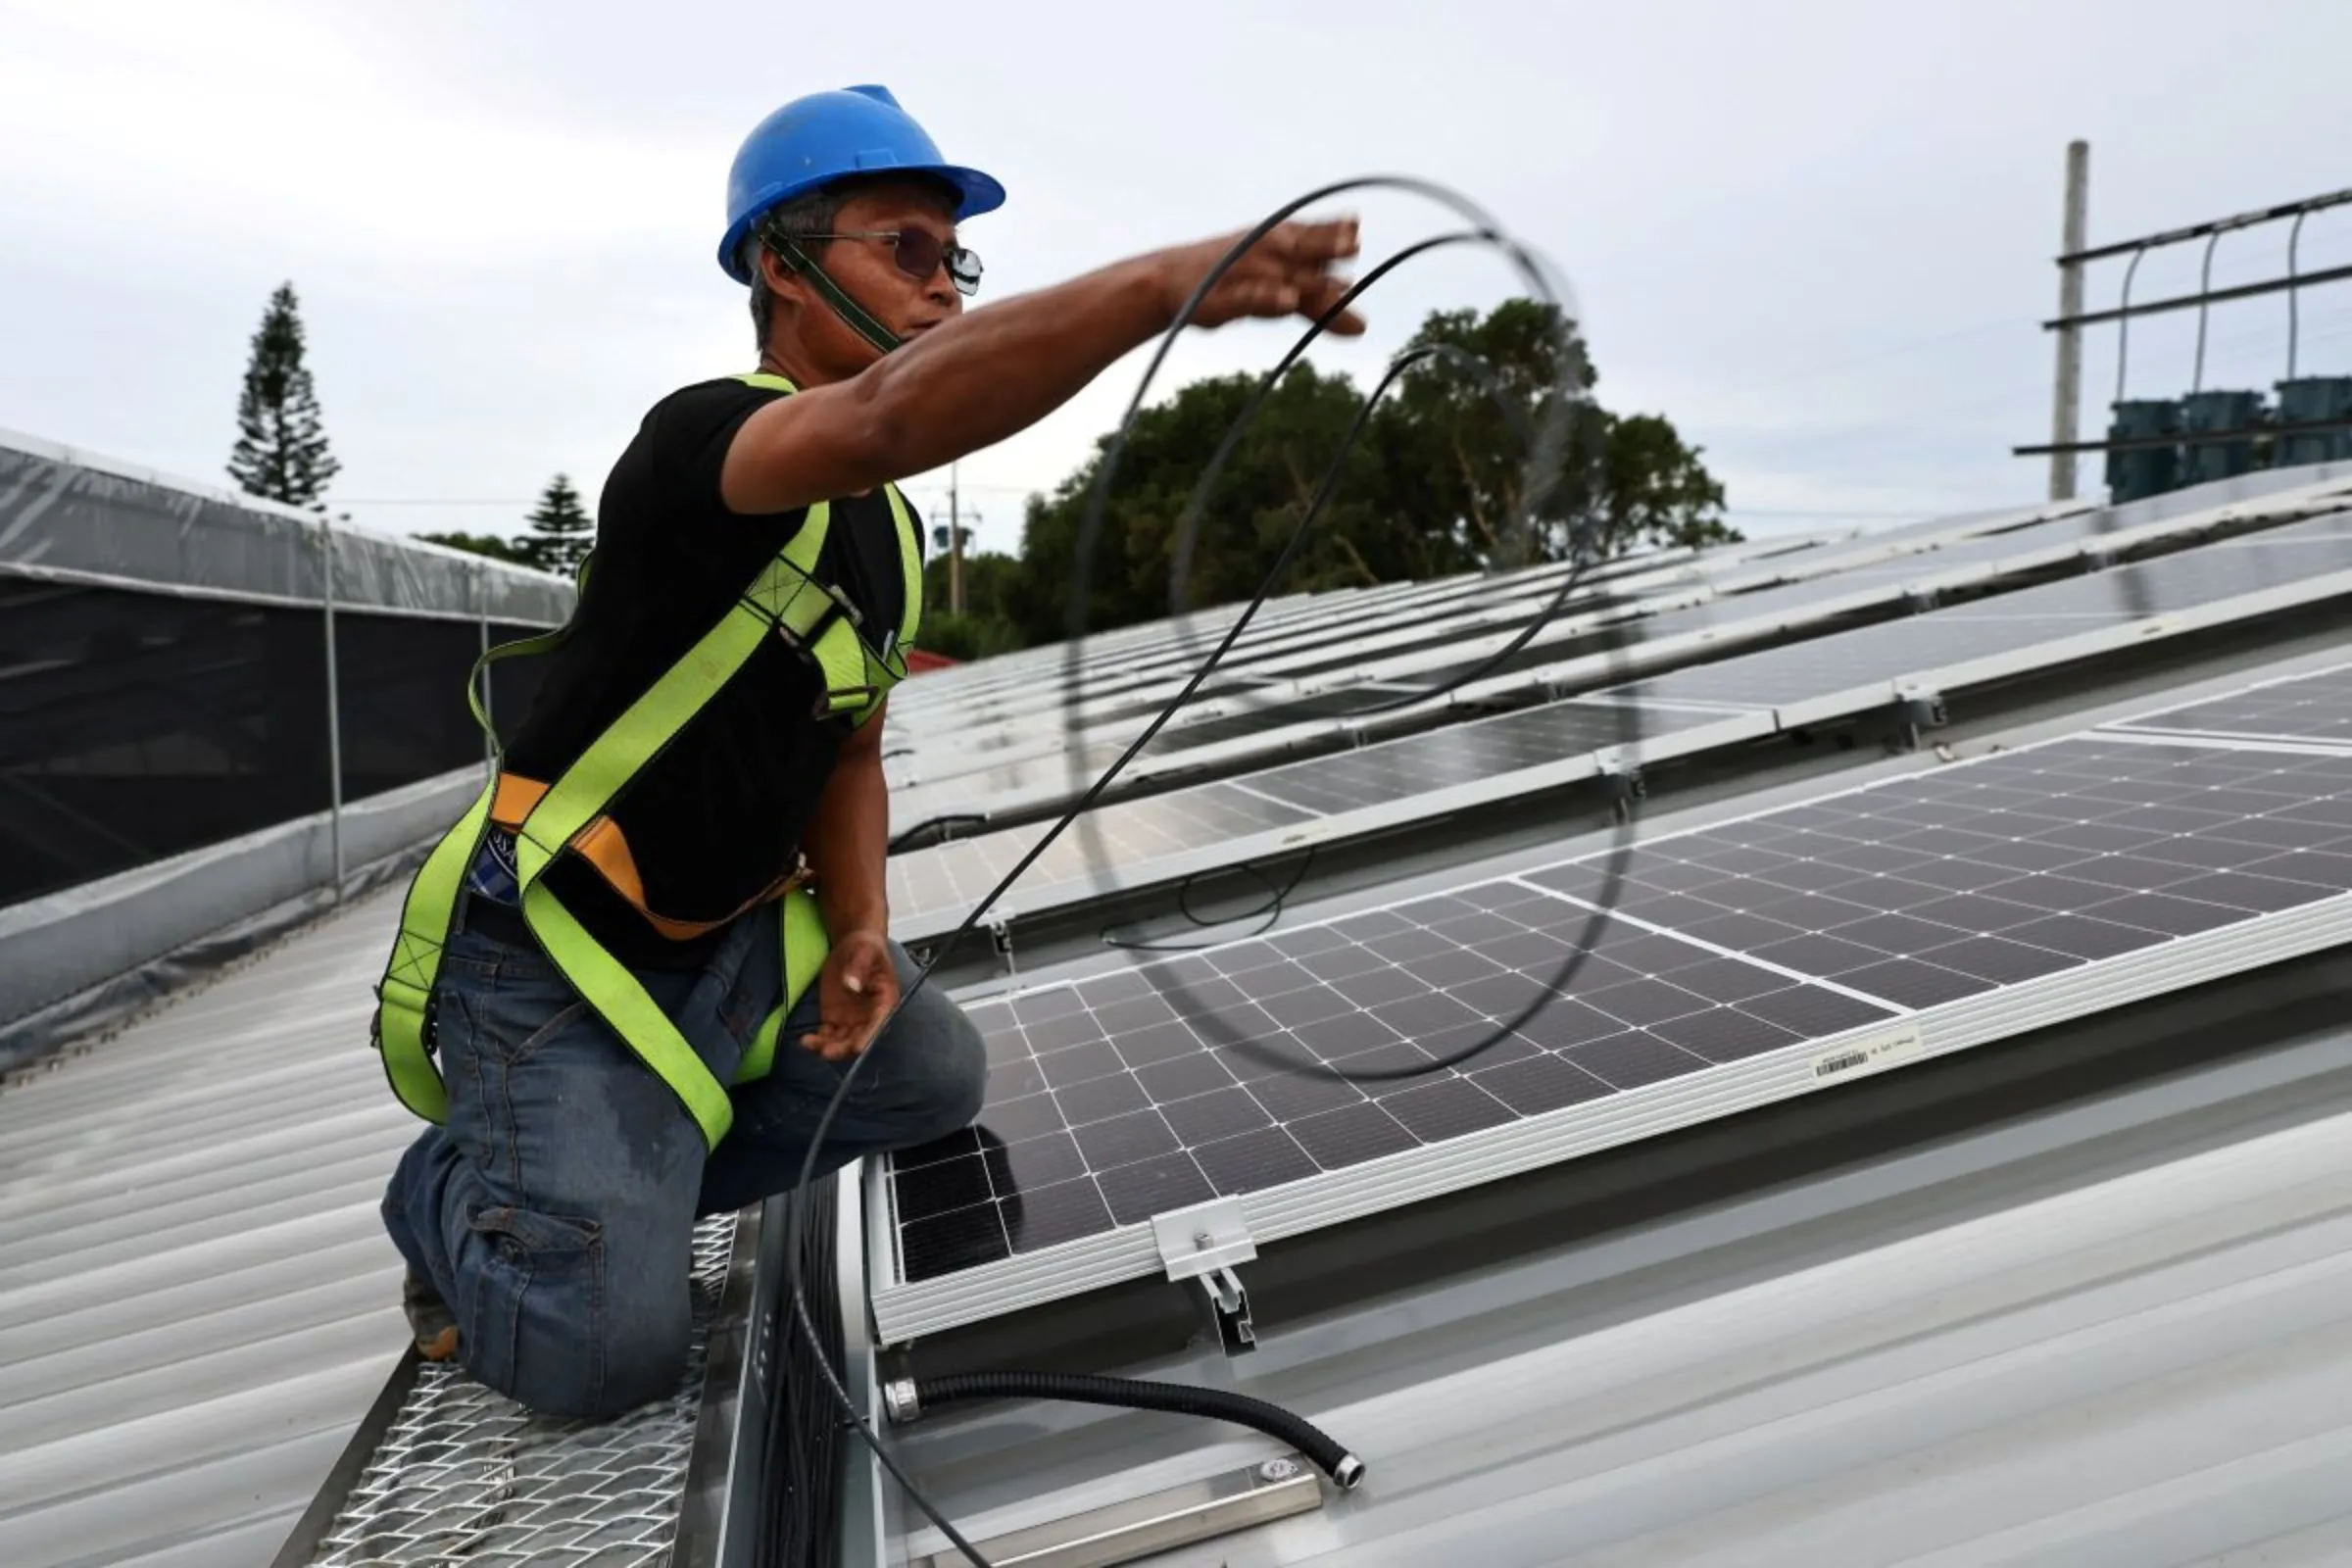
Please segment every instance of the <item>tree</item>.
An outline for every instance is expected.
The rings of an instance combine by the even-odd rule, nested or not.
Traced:
[[[949,611],[950,563],[944,555],[932,554],[924,566],[924,608],[916,645],[955,660],[970,660],[1022,647],[1025,639],[1005,612],[1006,597],[1021,568],[1018,561],[1000,552],[966,553],[963,560],[966,611],[960,616]]]
[[[1582,338],[1552,306],[1515,298],[1483,317],[1469,310],[1430,315],[1398,360],[1402,367],[1365,422],[1321,511],[1272,586],[1283,594],[1566,560],[1581,545],[1602,560],[1643,545],[1700,546],[1739,538],[1722,520],[1723,488],[1662,416],[1613,416],[1592,398],[1596,375]],[[1111,482],[1086,588],[1086,627],[1092,632],[1251,596],[1266,580],[1342,451],[1369,389],[1301,364],[1275,384],[1210,485],[1189,544],[1182,521],[1192,494],[1256,390],[1258,376],[1239,374],[1198,380],[1140,413]],[[1027,642],[1066,637],[1084,517],[1108,442],[1052,494],[1029,500],[1020,560],[996,604]],[[1527,495],[1536,439],[1556,432],[1555,478],[1541,498]]]
[[[518,543],[527,564],[567,577],[573,575],[593,545],[594,525],[566,475],[559,473],[552,479],[527,520],[530,527]]]
[[[237,413],[240,433],[227,468],[231,477],[246,493],[316,511],[323,511],[323,494],[341,466],[330,454],[310,370],[305,364],[305,336],[294,288],[289,281],[274,290],[254,338]]]
[[[486,533],[476,534],[460,531],[419,533],[416,537],[425,541],[496,560],[526,565],[535,564],[523,542],[501,535]]]
[[[1552,306],[1514,298],[1480,319],[1468,311],[1432,314],[1407,347],[1407,355],[1431,351],[1408,366],[1380,414],[1381,437],[1391,460],[1392,502],[1439,532],[1449,571],[1565,560],[1580,543],[1604,560],[1642,545],[1694,548],[1740,538],[1722,519],[1723,489],[1662,416],[1612,416],[1591,396],[1598,376],[1580,334]],[[1558,431],[1557,477],[1529,514],[1528,479],[1538,475],[1533,441]]]
[[[1258,588],[1307,510],[1326,469],[1338,456],[1362,396],[1348,379],[1300,365],[1277,382],[1211,485],[1188,548],[1182,525],[1186,508],[1222,440],[1252,397],[1258,377],[1241,373],[1197,381],[1141,412],[1113,476],[1089,578],[1086,627],[1091,632],[1247,598]],[[1105,437],[1089,463],[1048,497],[1031,497],[1025,516],[1020,570],[1004,597],[1004,612],[1030,642],[1055,641],[1066,636],[1083,521],[1108,445]],[[1374,582],[1385,574],[1364,553],[1388,562],[1396,529],[1385,504],[1378,449],[1366,442],[1351,454],[1347,473],[1281,575],[1283,592]]]

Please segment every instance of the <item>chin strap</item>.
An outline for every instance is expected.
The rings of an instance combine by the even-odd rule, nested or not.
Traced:
[[[809,281],[841,319],[880,352],[887,354],[899,347],[903,340],[891,332],[855,301],[791,238],[771,235],[766,241],[786,266]]]

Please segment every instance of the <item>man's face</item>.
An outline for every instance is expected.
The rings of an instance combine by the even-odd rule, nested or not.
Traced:
[[[908,339],[960,314],[963,298],[949,271],[948,257],[956,245],[955,197],[927,180],[892,180],[863,188],[842,202],[833,229],[840,235],[817,250],[824,270],[857,302],[898,336]],[[830,318],[832,313],[811,295],[812,317]]]

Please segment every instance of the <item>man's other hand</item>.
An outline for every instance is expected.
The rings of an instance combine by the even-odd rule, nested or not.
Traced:
[[[821,1018],[816,1028],[801,1037],[801,1045],[828,1060],[839,1061],[858,1056],[870,1045],[882,1022],[899,1001],[899,984],[886,939],[876,931],[854,931],[833,942],[817,980]]]

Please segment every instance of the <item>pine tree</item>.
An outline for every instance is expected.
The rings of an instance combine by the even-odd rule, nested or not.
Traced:
[[[322,512],[323,494],[341,466],[330,454],[311,374],[304,362],[304,332],[290,281],[274,291],[256,334],[238,407],[239,435],[227,469],[230,475],[246,493]]]
[[[593,545],[594,525],[568,477],[559,472],[547,486],[535,511],[528,515],[529,529],[516,543],[534,566],[568,577],[572,575]]]

